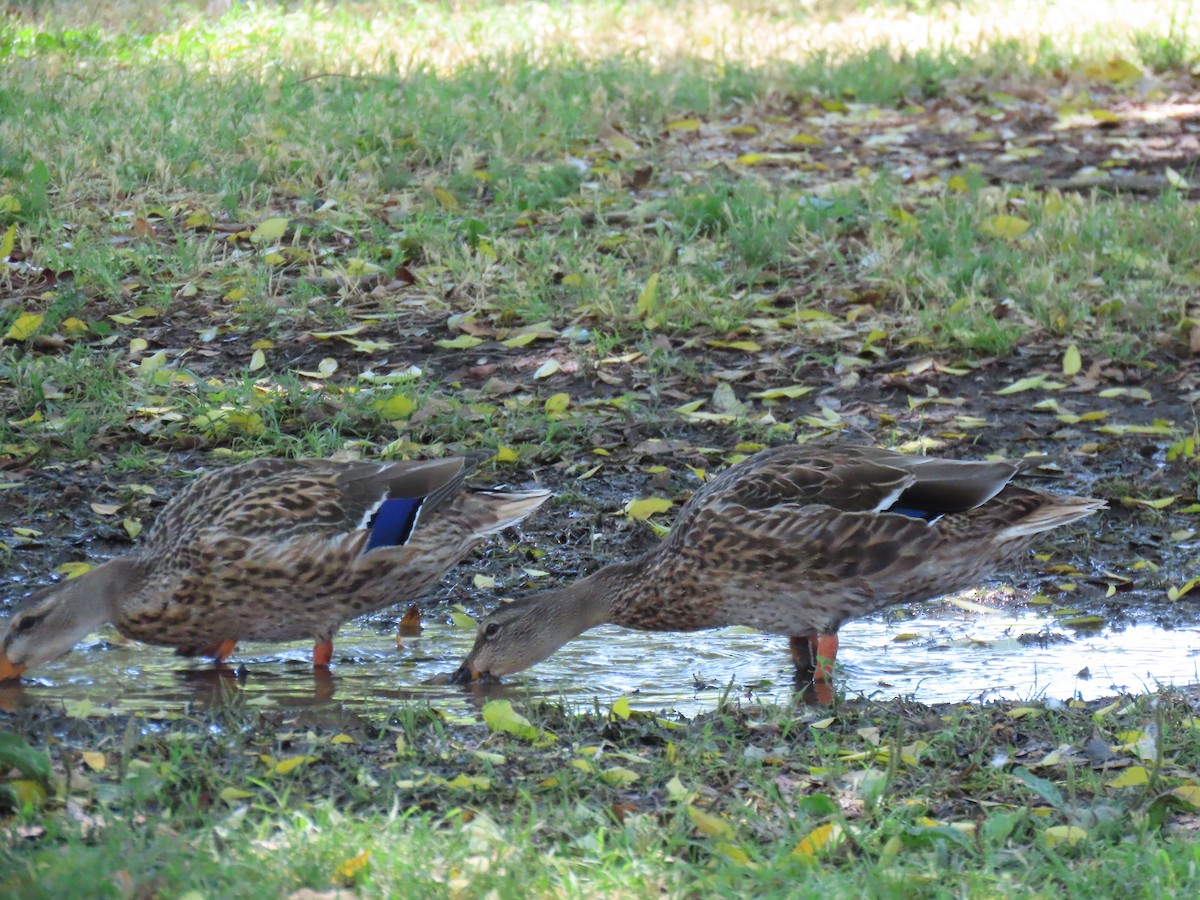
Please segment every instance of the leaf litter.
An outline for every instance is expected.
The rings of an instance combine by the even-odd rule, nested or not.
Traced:
[[[474,217],[450,252],[432,242],[374,254],[374,213],[323,206],[297,215],[295,194],[281,185],[261,216],[225,213],[210,195],[125,217],[106,237],[117,254],[132,246],[196,248],[199,265],[153,278],[129,271],[113,286],[50,268],[38,246],[55,240],[23,221],[0,220],[9,291],[0,324],[6,423],[0,465],[13,489],[0,491],[0,548],[10,583],[35,584],[54,568],[77,563],[82,535],[93,552],[125,550],[181,481],[168,473],[255,452],[351,450],[395,455],[495,448],[488,478],[569,486],[574,509],[552,509],[528,524],[518,545],[489,549],[463,569],[519,572],[532,557],[554,583],[648,546],[705,474],[778,440],[880,439],[915,450],[967,455],[1046,453],[1045,474],[1114,501],[1101,524],[1035,560],[1025,595],[1063,622],[1195,624],[1197,486],[1194,409],[1199,396],[1200,310],[1193,301],[1197,261],[1114,244],[1092,248],[1104,262],[1066,304],[1014,302],[998,284],[978,293],[969,278],[942,282],[948,298],[919,286],[943,271],[896,273],[880,246],[917,247],[921,234],[953,226],[963,251],[1041,265],[1110,192],[1130,203],[1196,199],[1189,175],[1196,134],[1189,84],[1156,83],[1136,64],[1118,58],[1041,86],[963,81],[941,97],[879,105],[806,93],[711,111],[675,110],[660,120],[610,122],[572,150],[587,176],[547,206],[511,216],[478,168],[475,190],[452,190],[436,168],[417,173],[422,186],[373,198],[392,224],[420,216]],[[1154,722],[1196,717],[1194,697],[1171,694],[1102,707],[1081,702],[990,711],[987,732],[970,727],[956,709],[852,704],[835,719],[778,723],[748,707],[722,708],[720,761],[757,748],[775,790],[806,801],[791,845],[802,864],[838,864],[873,838],[887,860],[965,839],[1040,844],[1064,855],[1107,833],[1112,813],[1182,826],[1196,810],[1197,761],[1174,729],[1154,738]],[[657,779],[636,764],[569,766],[574,741],[533,748],[572,727],[551,709],[522,710],[503,699],[483,713],[490,736],[431,712],[415,732],[419,758],[377,759],[378,741],[338,742],[320,725],[297,738],[275,710],[268,735],[233,717],[232,745],[255,750],[270,781],[336,776],[354,805],[368,802],[350,781],[381,773],[408,801],[441,811],[448,795],[559,789],[634,818],[682,803],[688,835],[732,865],[751,865],[792,813],[761,785],[722,785],[718,766],[705,769],[713,783]],[[185,778],[164,761],[172,739],[134,717],[132,743],[102,737],[120,724],[78,706],[35,726],[31,710],[13,714],[18,732],[60,734],[53,776],[26,743],[0,744],[11,806],[78,794],[96,812],[153,802],[116,778],[137,760],[157,789]],[[871,791],[839,782],[822,758],[777,743],[783,730],[836,735],[834,756],[858,754],[930,796],[902,825],[864,821]],[[580,724],[588,741],[649,761],[685,744],[668,726],[635,714]],[[98,419],[86,450],[70,443],[90,400],[63,358],[107,361],[115,414]],[[425,609],[470,630],[494,587],[455,572],[439,595],[466,599],[466,610],[435,601]],[[264,790],[217,748],[206,798],[234,806]],[[780,244],[755,243],[768,229],[737,204],[755,190],[753,209],[781,208],[787,232]],[[1041,723],[1091,719],[1105,754],[1078,738],[1065,746]],[[368,852],[342,856],[329,878],[352,885],[370,869]],[[94,791],[67,777],[67,752],[117,791]],[[911,731],[903,740],[865,742],[858,733],[898,719]],[[1157,282],[1164,316],[1137,321],[1137,296]],[[928,783],[938,762],[983,799]],[[542,238],[572,249],[547,270],[534,264]],[[530,747],[522,775],[495,770],[495,747],[512,757]],[[1097,771],[1080,794],[1066,795],[1053,782],[1075,784],[1075,767]],[[970,736],[953,749],[942,739],[950,717]],[[983,779],[993,751],[1023,766],[993,765],[1005,778]],[[1111,337],[1114,328],[1136,334],[1139,353]],[[508,288],[540,298],[527,310],[504,293]],[[0,190],[3,215],[17,216],[20,202]],[[1065,558],[1073,581],[1049,569]],[[82,297],[64,317],[60,301]]]

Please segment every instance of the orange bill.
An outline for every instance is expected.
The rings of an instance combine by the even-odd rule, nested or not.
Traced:
[[[0,682],[3,682],[18,679],[22,672],[25,670],[25,666],[12,663],[0,650]]]
[[[418,605],[412,604],[408,609],[399,623],[398,630],[399,636],[416,636],[420,635],[423,629],[421,622]]]

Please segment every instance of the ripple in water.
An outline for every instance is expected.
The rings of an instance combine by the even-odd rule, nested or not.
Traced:
[[[1036,613],[1000,611],[987,616],[936,603],[912,607],[918,614],[896,626],[879,618],[854,621],[842,629],[837,686],[849,695],[886,699],[907,695],[926,703],[1008,699],[1095,697],[1200,682],[1200,628],[1165,629],[1147,624],[1078,634]],[[201,661],[181,659],[165,648],[98,640],[35,672],[18,686],[0,688],[0,709],[36,704],[88,701],[94,711],[168,713],[237,700],[276,708],[340,702],[363,713],[385,715],[394,706],[410,700],[466,709],[479,705],[479,693],[425,683],[454,669],[470,647],[474,631],[435,623],[397,649],[392,637],[368,625],[348,624],[338,635],[332,673],[314,675],[310,667],[311,644],[243,644],[233,662],[248,671],[244,680]],[[605,626],[586,633],[531,670],[505,679],[506,685],[493,693],[560,700],[575,708],[605,707],[622,694],[643,711],[674,710],[690,715],[712,709],[723,692],[761,701],[788,703],[794,698],[785,639],[735,628],[693,633],[646,633]]]

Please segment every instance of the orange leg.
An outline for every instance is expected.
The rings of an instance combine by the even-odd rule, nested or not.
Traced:
[[[799,673],[806,675],[810,673],[814,682],[830,682],[833,676],[833,666],[838,646],[838,636],[835,634],[813,635],[805,637],[791,637],[789,641],[792,658]]]
[[[331,662],[333,653],[333,645],[332,641],[326,641],[315,644],[313,651],[313,668],[328,668]]]
[[[210,656],[217,662],[222,662],[231,656],[234,652],[238,642],[232,639],[218,641],[204,648],[199,655]]]
[[[808,640],[815,667],[813,678],[815,683],[830,683],[833,679],[833,667],[839,643],[839,639],[836,633],[832,634],[810,636]]]

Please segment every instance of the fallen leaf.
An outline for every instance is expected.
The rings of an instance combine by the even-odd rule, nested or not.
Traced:
[[[1032,225],[1029,221],[1016,216],[1002,214],[989,217],[981,222],[979,229],[980,233],[986,236],[1009,241],[1017,240],[1025,234]]]
[[[664,498],[652,497],[644,499],[632,501],[625,506],[625,511],[630,520],[644,521],[656,514],[671,509],[673,505],[672,501]]]
[[[252,243],[272,243],[283,237],[287,229],[289,219],[282,217],[273,217],[263,221],[254,229],[249,238]]]
[[[492,700],[485,703],[482,710],[482,717],[486,725],[493,731],[511,734],[524,739],[536,739],[540,733],[538,728],[534,726],[528,719],[514,710],[510,700]]]
[[[4,340],[24,341],[34,336],[40,327],[44,319],[44,314],[23,312],[18,315],[4,335]]]

